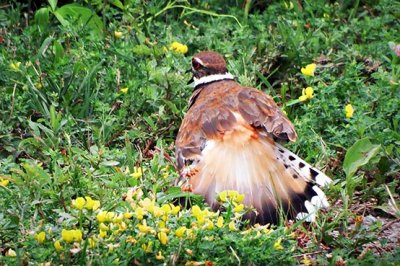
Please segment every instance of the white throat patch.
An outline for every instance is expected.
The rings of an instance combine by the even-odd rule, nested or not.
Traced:
[[[194,77],[194,87],[198,86],[199,85],[209,83],[214,81],[225,80],[233,80],[234,78],[234,76],[228,72],[224,74],[217,74],[205,76],[198,79]]]

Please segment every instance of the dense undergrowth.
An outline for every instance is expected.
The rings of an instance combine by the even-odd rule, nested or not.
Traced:
[[[11,2],[0,7],[0,265],[52,264],[207,265],[332,264],[396,264],[400,261],[399,234],[388,235],[389,227],[398,226],[400,215],[398,199],[400,175],[400,45],[400,4],[392,1],[308,1],[264,2],[258,1],[77,1],[73,4],[51,2]],[[244,85],[256,87],[271,94],[295,125],[300,140],[286,146],[330,175],[336,182],[326,190],[333,207],[319,215],[316,224],[287,223],[276,226],[249,226],[239,218],[245,212],[239,195],[232,192],[219,197],[227,209],[221,213],[211,213],[200,197],[186,195],[172,185],[177,176],[174,165],[173,143],[191,93],[188,83],[191,54],[207,49],[218,51],[227,58],[229,71]],[[192,202],[192,208],[179,207],[175,198],[187,196]]]

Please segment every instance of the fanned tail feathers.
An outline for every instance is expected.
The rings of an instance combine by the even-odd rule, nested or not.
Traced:
[[[220,208],[216,199],[217,194],[225,190],[235,190],[245,195],[245,205],[256,207],[257,213],[248,213],[248,218],[253,222],[264,223],[276,223],[281,213],[290,219],[300,219],[310,222],[314,221],[317,209],[329,207],[326,196],[320,188],[330,183],[331,179],[324,174],[301,159],[296,155],[267,137],[260,135],[255,135],[249,129],[238,130],[232,135],[225,135],[224,140],[208,140],[201,154],[201,159],[185,170],[191,172],[188,179],[191,190],[195,193],[203,195],[209,204],[215,209]]]

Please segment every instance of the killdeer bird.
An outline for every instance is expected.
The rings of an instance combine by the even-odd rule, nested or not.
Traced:
[[[210,206],[215,210],[220,207],[217,200],[218,193],[227,190],[234,190],[245,195],[244,204],[257,210],[245,215],[253,223],[276,223],[282,214],[289,219],[299,219],[310,222],[315,220],[316,212],[319,208],[325,208],[329,206],[326,196],[320,188],[330,183],[331,179],[323,173],[310,165],[293,153],[277,143],[277,140],[295,141],[297,137],[294,127],[270,96],[254,88],[244,87],[237,83],[227,69],[225,60],[220,54],[210,51],[203,51],[193,56],[192,69],[194,84],[194,90],[189,102],[189,108],[180,127],[176,140],[176,158],[180,176],[176,183],[184,190],[202,195]]]

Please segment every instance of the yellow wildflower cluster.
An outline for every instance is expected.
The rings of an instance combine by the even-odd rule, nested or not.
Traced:
[[[253,226],[246,230],[241,232],[243,235],[247,235],[253,232],[257,232],[256,233],[255,237],[259,237],[263,234],[268,235],[274,231],[275,230],[271,229],[269,224],[265,225],[256,224]]]
[[[165,179],[168,178],[170,170],[169,165],[167,165],[161,169],[161,173],[163,178]]]
[[[46,233],[43,231],[40,232],[36,234],[35,235],[34,237],[36,241],[40,244],[44,243],[44,242],[46,238]]]
[[[9,179],[7,179],[0,177],[0,186],[2,186],[6,187],[9,183],[10,182]]]
[[[96,211],[100,206],[100,201],[98,200],[94,200],[89,196],[84,197],[86,198],[80,197],[79,197],[74,200],[72,200],[72,206],[77,209],[80,210],[84,209]]]
[[[314,73],[316,69],[316,64],[314,63],[310,64],[309,63],[306,67],[302,67],[301,69],[301,73],[306,76],[314,76]]]
[[[100,203],[88,197],[79,197],[72,201],[73,208],[81,211],[73,211],[74,216],[79,215],[79,227],[72,229],[64,228],[61,232],[61,237],[55,240],[53,244],[55,251],[67,253],[82,252],[83,247],[91,249],[90,252],[94,253],[101,251],[111,252],[119,247],[121,239],[125,239],[125,243],[140,249],[145,253],[147,257],[152,257],[153,261],[165,261],[170,255],[165,252],[178,243],[188,245],[197,241],[221,241],[221,232],[229,232],[237,236],[249,238],[265,237],[273,231],[270,227],[257,225],[249,226],[243,231],[242,217],[244,213],[243,201],[245,196],[236,191],[223,191],[218,196],[220,203],[225,207],[230,206],[229,211],[213,212],[208,208],[202,208],[195,204],[189,209],[181,210],[180,206],[169,203],[159,204],[156,195],[149,191],[144,192],[137,188],[130,188],[124,198],[125,202],[115,211],[100,209]],[[37,243],[42,244],[48,239],[52,238],[50,231],[40,231],[33,235]],[[284,249],[282,243],[284,236],[271,243],[271,249],[278,250]],[[188,256],[196,256],[190,247],[182,251]],[[97,230],[87,229],[88,222],[82,219],[88,219],[92,228]],[[93,227],[93,219],[97,220],[97,225]],[[82,212],[86,209],[91,211]],[[123,233],[129,235],[121,235]]]
[[[300,101],[305,101],[313,98],[314,97],[313,92],[314,94],[314,91],[312,87],[308,87],[302,90],[302,94],[299,98]]]
[[[132,177],[137,179],[141,177],[143,175],[142,168],[140,167],[136,167],[135,165],[133,173],[131,175]]]
[[[132,218],[133,214],[132,212],[119,213],[104,211],[100,211],[96,216],[96,218],[99,224],[99,235],[97,235],[101,238],[104,238],[108,236],[108,232],[111,231],[116,232],[116,233],[125,231],[128,227],[125,221],[125,220],[130,219]]]
[[[121,88],[119,91],[123,94],[127,94],[129,90],[129,88],[127,87],[123,87],[125,88]]]
[[[276,250],[280,250],[284,249],[282,245],[281,246],[282,238],[278,238],[275,242],[274,245],[274,249]]]
[[[312,87],[310,85],[309,87],[303,88],[302,91],[302,95],[297,99],[302,102],[312,99],[314,96],[314,91]],[[316,68],[316,64],[314,63],[310,64],[309,64],[304,67],[301,68],[301,73],[305,76],[314,76],[314,75]]]
[[[345,107],[345,114],[346,118],[350,118],[353,117],[354,110],[351,104],[347,104]]]
[[[121,39],[123,36],[123,32],[119,31],[114,31],[114,37],[117,39]]]
[[[70,230],[63,229],[61,233],[61,236],[63,240],[67,243],[78,242],[78,243],[82,241],[82,231],[78,229],[74,229]]]
[[[9,65],[12,70],[15,71],[19,71],[20,69],[21,62],[16,62],[14,63],[10,63],[10,65]]]
[[[240,203],[244,200],[245,196],[245,195],[233,190],[226,190],[228,191],[223,191],[219,193],[218,197],[220,202],[234,202],[239,204]]]
[[[58,253],[59,252],[62,251],[63,247],[62,248],[61,241],[60,240],[56,240],[54,243],[54,247]]]
[[[216,215],[216,214],[212,212],[207,209],[201,210],[199,206],[198,205],[194,205],[191,209],[192,214],[197,220],[198,225],[203,226],[201,225],[206,225],[207,229],[208,228],[212,226],[209,224],[213,222],[209,219],[212,217]]]
[[[188,46],[175,41],[176,42],[174,42],[170,45],[169,49],[177,53],[184,54],[186,54],[188,51]]]

